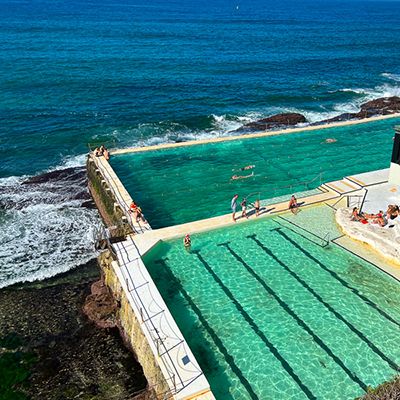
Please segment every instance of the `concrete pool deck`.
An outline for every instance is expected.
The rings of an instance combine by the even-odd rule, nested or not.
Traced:
[[[346,121],[327,124],[290,128],[273,131],[267,131],[231,136],[221,136],[209,139],[195,140],[177,143],[165,143],[157,145],[144,146],[140,147],[131,147],[113,150],[111,152],[112,155],[131,153],[142,152],[172,148],[180,147],[184,147],[205,144],[249,139],[273,136],[319,130],[345,126],[362,124],[377,121],[400,117],[400,113],[385,115],[355,120]]]

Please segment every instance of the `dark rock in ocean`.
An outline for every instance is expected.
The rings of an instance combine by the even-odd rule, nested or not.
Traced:
[[[400,97],[395,96],[389,97],[379,98],[368,102],[361,105],[361,111],[355,115],[359,118],[366,118],[378,115],[388,115],[400,112]]]
[[[33,176],[23,181],[17,181],[15,184],[0,186],[0,209],[8,210],[9,209],[16,209],[20,210],[24,208],[39,204],[56,204],[61,205],[76,200],[82,202],[82,207],[89,208],[95,208],[87,187],[87,179],[85,167],[75,167],[57,170],[46,173]]]
[[[357,119],[356,114],[354,113],[345,113],[341,114],[332,118],[316,122],[310,125],[319,125],[327,123],[336,122],[351,121],[349,120]]]
[[[400,113],[400,97],[395,96],[391,97],[385,97],[372,100],[361,105],[359,112],[355,113],[345,113],[329,119],[323,120],[313,124],[314,125],[318,125],[326,123],[338,122],[368,118],[381,115],[388,115],[398,113]]]
[[[274,115],[273,116],[249,123],[238,129],[239,131],[244,130],[263,130],[281,128],[289,126],[294,126],[301,123],[306,123],[307,121],[304,115],[297,113],[284,113],[280,114]]]
[[[95,209],[97,208],[94,202],[92,201],[94,200],[86,200],[88,201],[84,201],[81,205],[81,207],[89,209]]]
[[[79,181],[86,178],[86,171],[84,167],[76,167],[74,168],[67,168],[53,171],[34,176],[27,179],[21,184],[36,184],[53,182],[66,181],[64,182],[73,181]]]

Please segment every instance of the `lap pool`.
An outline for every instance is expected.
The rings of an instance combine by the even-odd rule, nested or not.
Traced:
[[[298,215],[268,218],[227,228],[194,235],[191,252],[184,251],[182,240],[160,243],[144,257],[144,261],[174,317],[208,379],[217,400],[316,399],[352,399],[363,394],[368,386],[375,386],[394,376],[400,365],[400,347],[398,343],[400,320],[400,296],[399,283],[367,262],[332,243],[328,244],[321,238],[328,229],[332,238],[341,234],[335,228],[332,210],[324,205],[302,210]],[[307,229],[310,220],[320,230],[311,234]]]
[[[230,213],[230,200],[234,193],[238,193],[240,198],[249,196],[252,201],[257,195],[263,200],[316,188],[322,183],[339,179],[345,176],[389,167],[394,126],[400,123],[400,119],[393,118],[355,125],[351,125],[275,136],[205,144],[115,155],[110,160],[111,165],[134,200],[140,204],[152,227],[157,228],[174,225]],[[246,176],[253,172],[254,176],[239,180],[230,180],[233,175]],[[239,170],[246,165],[255,165],[252,170],[243,171]],[[326,138],[335,139],[335,143],[326,143]]]

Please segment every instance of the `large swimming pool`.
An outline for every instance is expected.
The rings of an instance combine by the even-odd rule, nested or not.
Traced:
[[[400,320],[400,296],[399,283],[373,266],[332,243],[328,245],[322,238],[329,232],[331,238],[340,234],[334,226],[332,212],[326,205],[303,210],[296,217],[285,215],[195,235],[190,253],[184,250],[181,240],[164,243],[155,248],[144,260],[161,293],[207,377],[217,400],[316,399],[336,400],[352,399],[363,394],[368,386],[375,386],[394,376],[400,365],[400,348],[398,344]],[[297,226],[307,226],[310,221],[319,229],[318,236],[291,224],[294,220]]]
[[[230,212],[230,199],[236,191],[241,198],[247,196],[253,201],[257,195],[264,199],[285,195],[318,187],[320,183],[340,179],[344,176],[389,167],[392,146],[393,127],[400,123],[400,119],[389,119],[356,125],[317,130],[263,138],[230,141],[225,142],[118,155],[111,158],[112,166],[135,201],[139,203],[153,228],[168,226],[225,214]],[[247,176],[254,172],[254,176],[239,180],[231,180],[232,175]],[[252,170],[243,171],[239,170],[246,165],[256,165]],[[336,139],[335,143],[326,143],[327,138]]]

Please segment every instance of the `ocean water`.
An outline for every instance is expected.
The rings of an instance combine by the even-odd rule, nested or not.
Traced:
[[[225,135],[245,122],[282,111],[302,111],[311,122],[347,111],[355,111],[362,102],[376,97],[400,94],[400,1],[354,1],[320,0],[290,1],[266,0],[245,1],[165,0],[95,1],[0,0],[0,150],[2,154],[0,172],[1,231],[13,229],[24,231],[24,210],[10,206],[9,196],[20,193],[20,178],[69,165],[83,165],[88,143],[106,143],[110,146],[129,146]],[[15,279],[25,280],[23,263],[0,257],[0,272],[9,267],[16,272]],[[31,234],[21,235],[15,246],[30,258]],[[94,216],[86,210],[84,219],[76,209],[67,219],[81,222],[83,232]],[[51,229],[48,234],[43,217],[39,235],[53,245],[55,235]],[[39,201],[35,221],[46,212]],[[23,195],[24,202],[32,198],[28,190]],[[74,238],[81,233],[70,228],[69,233]],[[56,262],[66,269],[62,257]],[[0,232],[0,242],[5,243],[4,234]],[[62,209],[73,210],[68,203]],[[35,233],[36,227],[33,223],[31,233]]]

